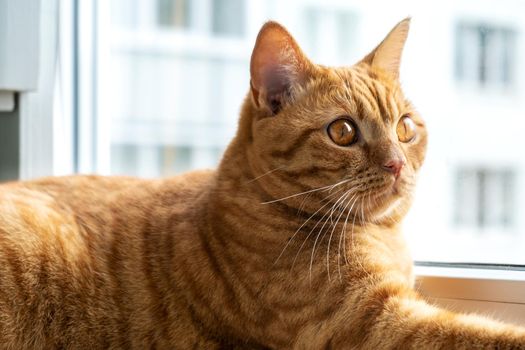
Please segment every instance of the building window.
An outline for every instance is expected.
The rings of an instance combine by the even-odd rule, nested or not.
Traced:
[[[337,65],[341,64],[346,65],[353,59],[352,56],[356,50],[354,46],[358,22],[358,16],[353,12],[349,10],[331,9],[327,9],[323,7],[311,7],[309,6],[305,8],[303,15],[303,26],[308,39],[305,43],[305,45],[314,60]]]
[[[212,31],[214,34],[227,36],[240,37],[244,36],[245,28],[244,18],[245,8],[245,0],[213,0],[212,23]]]
[[[157,9],[157,21],[160,26],[165,27],[173,27],[186,29],[191,27],[190,18],[191,5],[191,1],[187,0],[158,0]]]
[[[510,170],[502,170],[478,168],[462,168],[457,171],[456,175],[454,212],[455,216],[455,224],[459,227],[476,228],[480,229],[487,228],[509,228],[513,226],[514,222],[514,209],[516,188],[514,171]]]
[[[481,86],[495,86],[508,87],[512,85],[515,71],[516,39],[516,31],[509,27],[501,27],[484,24],[477,24],[459,23],[456,28],[455,72],[456,78],[459,81],[474,83]]]
[[[214,35],[232,37],[242,37],[245,33],[245,0],[157,0],[157,22],[160,27],[202,31]]]

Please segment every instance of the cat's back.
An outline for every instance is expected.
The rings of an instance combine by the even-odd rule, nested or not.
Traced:
[[[210,170],[192,172],[170,178],[149,180],[132,177],[116,176],[96,176],[92,175],[82,176],[49,177],[31,181],[13,182],[0,185],[0,222],[8,226],[17,222],[21,222],[38,224],[39,217],[45,217],[47,224],[53,224],[53,213],[64,215],[70,214],[80,220],[86,220],[90,217],[98,216],[98,220],[103,220],[107,214],[116,214],[141,209],[146,210],[161,207],[168,207],[172,209],[182,209],[186,207],[202,194],[212,181],[214,172]]]
[[[161,180],[146,180],[124,177],[79,176],[46,178],[27,182],[17,182],[0,185],[0,347],[8,344],[13,348],[59,347],[67,344],[77,348],[140,347],[156,342],[162,348],[160,340],[169,338],[158,324],[158,312],[165,307],[159,293],[166,294],[163,284],[172,258],[170,250],[179,236],[192,236],[185,223],[199,214],[199,200],[213,180],[214,172],[200,171]],[[178,303],[177,291],[170,291],[173,299],[168,302],[174,305]]]

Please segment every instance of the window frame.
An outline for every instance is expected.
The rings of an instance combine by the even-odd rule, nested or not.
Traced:
[[[19,93],[18,101],[20,149],[19,154],[19,177],[24,180],[55,174],[55,152],[54,141],[55,131],[53,97],[56,62],[57,32],[58,11],[57,13],[58,1],[40,2],[38,27],[39,32],[38,47],[38,82],[35,91],[24,91]],[[28,28],[34,27],[36,23],[25,23]]]

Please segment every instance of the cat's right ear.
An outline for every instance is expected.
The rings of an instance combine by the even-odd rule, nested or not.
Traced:
[[[401,57],[408,34],[410,25],[410,17],[403,20],[396,25],[379,45],[361,61],[368,64],[373,67],[377,67],[389,73],[393,77],[397,79],[399,75]]]
[[[253,101],[257,107],[265,109],[272,114],[277,114],[280,110],[283,104],[292,97],[294,86],[304,83],[307,79],[309,70],[312,65],[293,38],[286,29],[276,22],[270,21],[265,24],[259,32],[251,58],[250,68],[251,78],[250,84]]]

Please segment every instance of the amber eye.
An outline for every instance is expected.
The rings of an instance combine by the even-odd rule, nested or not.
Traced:
[[[348,146],[354,143],[357,139],[357,128],[354,123],[350,120],[346,119],[337,119],[331,123],[328,127],[328,131],[329,135],[333,142],[340,146]]]
[[[416,134],[416,126],[414,122],[410,117],[405,115],[399,121],[397,125],[396,132],[397,130],[398,139],[402,142],[406,143],[411,141],[415,138]]]

